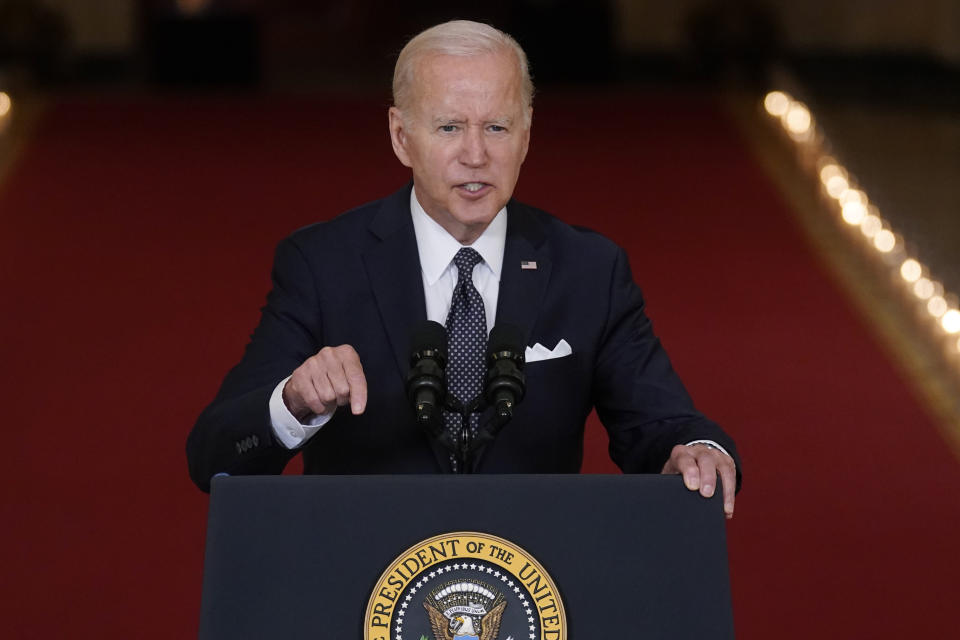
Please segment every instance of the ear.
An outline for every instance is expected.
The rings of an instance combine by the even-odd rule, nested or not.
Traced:
[[[388,113],[389,127],[392,145],[395,154],[402,164],[407,167],[412,167],[409,154],[406,146],[408,138],[402,112],[396,107],[390,107]]]
[[[522,154],[521,163],[525,160],[529,147],[532,124],[533,112],[533,108],[529,106],[528,113],[528,121],[529,123],[523,133],[522,150]]]

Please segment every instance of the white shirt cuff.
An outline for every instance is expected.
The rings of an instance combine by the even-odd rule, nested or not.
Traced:
[[[270,398],[269,407],[272,428],[278,440],[288,449],[295,449],[303,445],[325,424],[330,420],[334,413],[335,409],[326,414],[318,415],[312,415],[303,424],[295,418],[284,403],[282,395],[283,389],[290,377],[289,375],[276,386]]]
[[[697,444],[703,444],[709,447],[716,449],[720,451],[732,459],[732,457],[728,451],[720,445],[714,441],[710,440],[697,440],[686,443],[686,446],[691,446]]]

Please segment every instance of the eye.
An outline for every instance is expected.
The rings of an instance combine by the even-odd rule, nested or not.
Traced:
[[[505,126],[499,125],[489,125],[488,129],[489,131],[498,133],[500,132],[504,132],[507,130]]]
[[[439,130],[445,133],[453,133],[458,129],[457,125],[451,124],[447,124],[439,126]]]

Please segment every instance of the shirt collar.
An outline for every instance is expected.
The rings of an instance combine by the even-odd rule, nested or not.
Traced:
[[[415,190],[411,188],[410,204],[421,267],[428,285],[434,285],[450,264],[456,254],[463,246],[438,223],[425,212],[416,197]],[[477,240],[470,246],[477,251],[499,281],[501,274],[507,227],[507,212],[505,206],[497,214]]]

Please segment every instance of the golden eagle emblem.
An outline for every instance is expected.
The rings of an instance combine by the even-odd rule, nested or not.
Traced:
[[[456,580],[439,586],[431,591],[422,603],[429,617],[435,640],[496,640],[506,602],[504,596],[487,585],[477,580]]]

